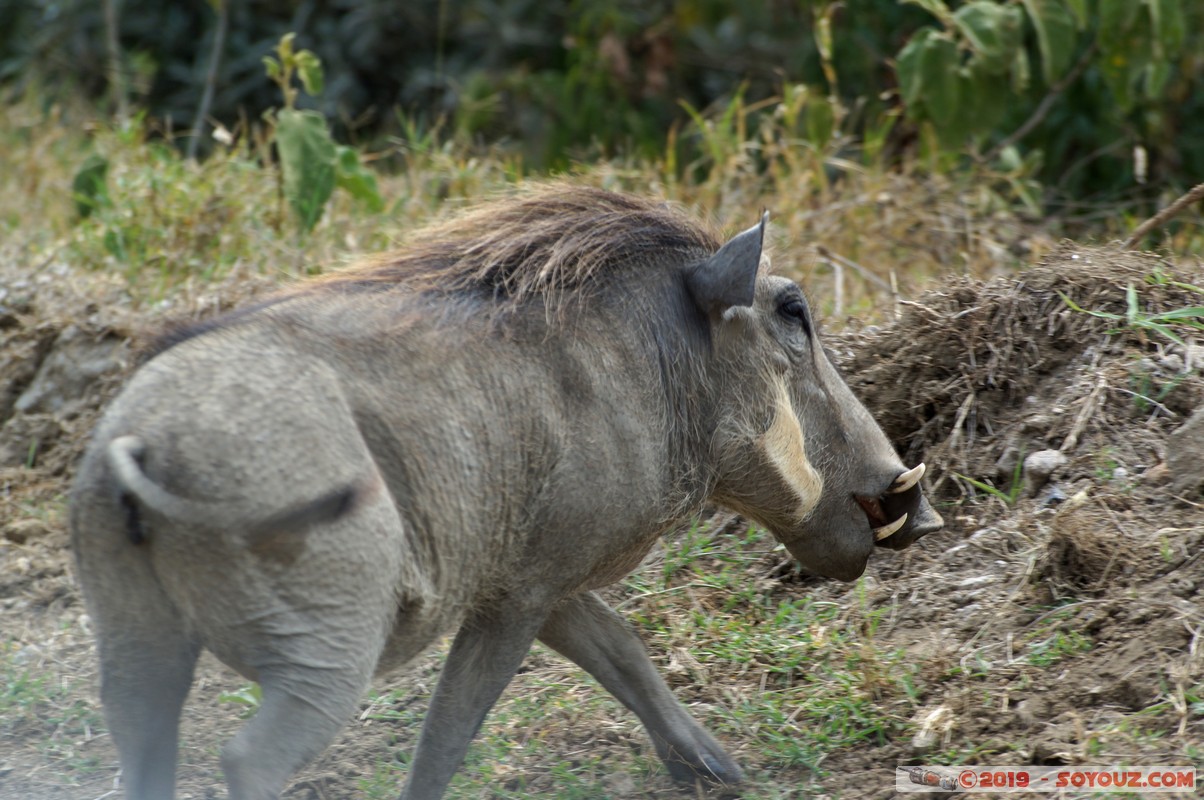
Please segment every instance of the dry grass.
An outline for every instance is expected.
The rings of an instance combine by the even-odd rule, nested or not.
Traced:
[[[275,167],[264,166],[265,145],[241,141],[200,164],[185,161],[153,130],[137,127],[122,131],[89,119],[79,109],[42,109],[26,101],[0,110],[0,227],[8,241],[8,255],[36,269],[54,261],[125,276],[135,302],[156,301],[179,291],[198,291],[215,278],[230,275],[263,275],[278,280],[330,269],[389,246],[451,208],[533,179],[512,162],[436,141],[398,143],[373,155],[376,161],[399,167],[380,179],[388,210],[378,216],[357,208],[348,196],[337,191],[318,227],[308,235],[298,233],[279,197]],[[936,275],[959,274],[981,277],[1006,272],[1051,248],[1053,239],[1042,223],[1029,222],[1006,177],[977,174],[951,178],[924,173],[917,164],[887,167],[880,156],[861,155],[839,141],[822,150],[794,137],[773,115],[754,117],[749,109],[735,108],[730,132],[711,125],[709,159],[683,168],[668,158],[658,163],[616,161],[578,168],[573,181],[669,199],[733,233],[754,223],[763,209],[771,210],[771,246],[779,269],[803,280],[821,311],[839,320],[851,313],[873,319],[892,312],[896,300],[913,296]],[[79,220],[72,197],[72,178],[91,153],[108,160],[108,202],[85,219]],[[749,142],[735,141],[756,118],[760,127]]]

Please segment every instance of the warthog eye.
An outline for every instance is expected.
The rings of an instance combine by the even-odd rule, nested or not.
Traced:
[[[777,307],[778,313],[784,318],[796,324],[800,325],[804,332],[810,335],[810,323],[809,310],[805,301],[798,295],[788,295]]]

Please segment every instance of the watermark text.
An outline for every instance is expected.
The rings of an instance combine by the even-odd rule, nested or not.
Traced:
[[[930,792],[934,791],[1010,793],[1078,790],[1165,793],[1183,793],[1195,791],[1196,771],[1194,767],[1172,766],[1109,767],[1053,767],[975,766],[959,767],[937,766],[912,766],[896,768],[896,790],[902,792]]]

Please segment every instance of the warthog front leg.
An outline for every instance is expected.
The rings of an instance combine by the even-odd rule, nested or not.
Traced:
[[[642,641],[622,618],[591,592],[564,600],[556,606],[539,633],[540,640],[582,667],[639,717],[649,732],[659,755],[675,780],[692,783],[700,778],[708,782],[735,785],[743,779],[741,770],[716,741],[678,702],[651,662]]]
[[[426,716],[401,800],[438,800],[463,760],[471,741],[488,712],[517,671],[529,649],[545,614],[535,611],[525,614],[517,609],[508,609],[488,617],[471,617],[463,623],[452,645]]]

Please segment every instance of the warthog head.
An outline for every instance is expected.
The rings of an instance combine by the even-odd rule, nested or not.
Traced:
[[[714,256],[687,275],[691,295],[711,318],[713,355],[726,396],[718,400],[724,408],[713,440],[718,477],[713,499],[756,520],[770,530],[807,569],[829,577],[849,581],[861,575],[874,546],[901,549],[944,525],[919,488],[925,465],[907,469],[864,405],[853,395],[826,354],[804,294],[794,281],[768,273],[761,253],[765,220],[761,224],[732,239]]]

